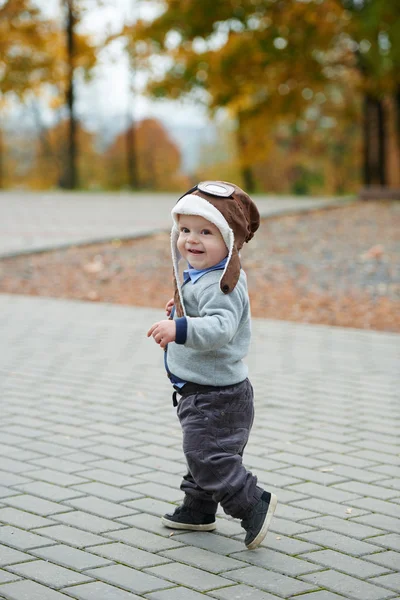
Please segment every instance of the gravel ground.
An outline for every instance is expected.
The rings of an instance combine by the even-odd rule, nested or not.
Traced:
[[[361,202],[345,207],[322,210],[303,214],[265,219],[253,240],[243,249],[242,262],[248,276],[253,316],[258,317],[396,332],[400,331],[400,202]],[[36,295],[156,307],[162,308],[171,295],[171,265],[169,251],[169,233],[161,233],[147,238],[77,247],[40,254],[34,254],[0,260],[0,292]]]

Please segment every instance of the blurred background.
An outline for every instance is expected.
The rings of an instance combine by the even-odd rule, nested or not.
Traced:
[[[400,3],[395,0],[165,0],[0,0],[0,187],[4,189],[180,190],[203,178],[233,180],[250,192],[341,195],[357,192],[366,187],[393,189],[400,186]]]

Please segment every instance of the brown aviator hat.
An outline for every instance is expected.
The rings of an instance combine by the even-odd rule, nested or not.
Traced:
[[[228,259],[220,280],[221,293],[228,294],[234,289],[239,279],[241,266],[239,252],[245,242],[250,241],[259,226],[260,220],[258,209],[247,193],[237,186],[231,183],[220,181],[205,181],[198,184],[183,195],[178,201],[171,212],[174,222],[171,234],[171,247],[173,263],[175,284],[175,307],[177,316],[183,316],[185,313],[179,276],[178,261],[182,258],[177,248],[177,241],[179,236],[178,217],[183,214],[201,216],[216,225],[220,231],[228,250]]]

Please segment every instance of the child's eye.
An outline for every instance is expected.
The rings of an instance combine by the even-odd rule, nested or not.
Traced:
[[[183,233],[189,233],[189,229],[186,227],[181,227],[180,231]]]
[[[207,235],[211,235],[212,233],[211,231],[207,229],[203,229],[201,232],[202,234]]]

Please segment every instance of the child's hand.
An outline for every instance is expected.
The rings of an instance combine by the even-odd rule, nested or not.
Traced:
[[[175,321],[171,320],[163,320],[152,325],[152,326],[147,333],[147,337],[152,336],[156,343],[160,344],[160,347],[164,349],[169,342],[175,341],[176,333],[176,326]]]
[[[174,305],[174,300],[172,297],[167,303],[165,307],[165,310],[168,317],[171,315],[172,309]]]

